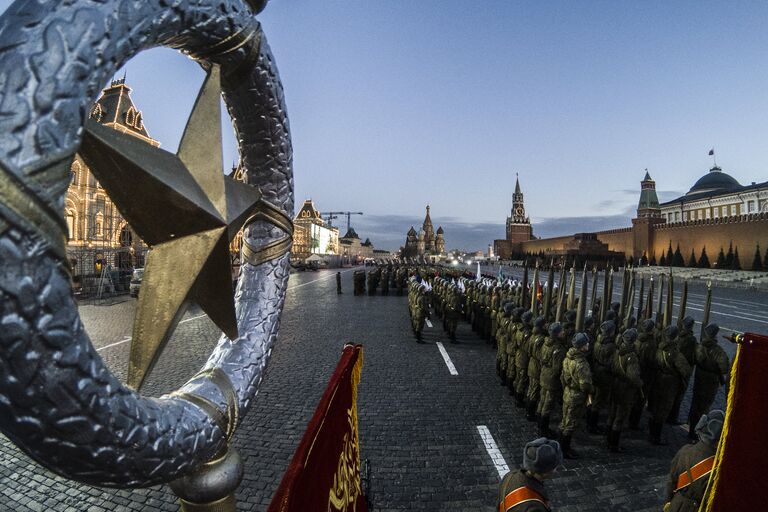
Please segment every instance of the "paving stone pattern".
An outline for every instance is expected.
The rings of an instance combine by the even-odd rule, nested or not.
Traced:
[[[265,511],[347,341],[364,344],[364,364],[359,393],[360,438],[362,457],[371,460],[374,511],[416,510],[494,511],[499,475],[477,427],[485,425],[510,469],[519,465],[523,444],[536,437],[536,432],[495,377],[495,350],[476,337],[467,324],[461,324],[456,345],[443,336],[438,320],[433,328],[425,328],[424,344],[416,344],[410,331],[406,297],[352,296],[351,271],[343,274],[344,295],[335,294],[335,270],[292,274],[280,332],[264,382],[249,414],[243,419],[233,442],[245,463],[245,478],[238,495],[238,510]],[[684,430],[671,431],[671,447],[655,447],[646,442],[644,432],[630,432],[624,441],[627,454],[611,455],[597,436],[578,435],[573,442],[583,452],[583,459],[568,462],[547,485],[554,509],[563,512],[660,510],[669,460],[684,442]],[[0,511],[178,511],[177,501],[166,486],[135,490],[100,489],[70,482],[41,468],[0,435]],[[154,397],[174,389],[200,368],[218,338],[215,326],[195,308],[186,315],[143,390]],[[114,344],[130,336],[134,300],[107,306],[82,306],[81,314],[94,343],[112,369],[122,378],[126,374],[129,343]],[[436,344],[441,340],[459,375],[451,375]]]

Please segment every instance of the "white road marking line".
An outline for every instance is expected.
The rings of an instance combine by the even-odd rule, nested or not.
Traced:
[[[458,372],[441,341],[436,343],[436,344],[448,368],[451,375],[458,375]]]
[[[483,425],[478,425],[476,428],[493,463],[499,475],[500,481],[510,470],[503,456],[497,446],[487,426]]]
[[[129,342],[132,338],[127,336],[122,340],[97,349],[97,352],[100,351]]]
[[[191,318],[185,319],[179,322],[179,324],[185,323],[191,321],[207,316],[206,314],[202,314]]]
[[[100,351],[117,346],[118,346],[131,341],[133,337],[129,336],[125,336],[125,338],[117,342],[112,343],[97,349],[97,352]],[[185,319],[179,322],[179,324],[188,322],[202,318],[207,316],[206,314],[202,314],[197,316]]]
[[[291,290],[292,289],[297,288],[311,284],[320,281],[326,280],[336,276],[336,274],[332,272],[330,275],[325,276],[308,282],[288,287],[287,290]],[[345,273],[355,269],[356,268],[351,268],[340,272]]]
[[[428,318],[426,319],[425,320],[425,321],[428,327],[432,328],[433,326],[430,320]]]

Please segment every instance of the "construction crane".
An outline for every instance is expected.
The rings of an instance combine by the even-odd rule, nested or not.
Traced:
[[[331,212],[322,212],[320,216],[327,216],[328,221],[331,226],[331,220],[337,218],[338,215],[346,215],[347,219],[347,232],[349,231],[351,224],[351,215],[363,215],[363,212],[339,211],[335,211]]]

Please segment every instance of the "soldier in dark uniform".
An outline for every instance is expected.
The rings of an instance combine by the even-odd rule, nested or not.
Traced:
[[[563,324],[566,340],[571,340],[575,332],[575,324],[577,313],[575,309],[571,309],[566,311],[564,315],[565,320]]]
[[[561,381],[564,387],[562,420],[560,427],[560,443],[566,458],[574,459],[579,457],[578,453],[571,448],[571,444],[573,432],[579,427],[585,415],[587,404],[594,390],[591,371],[586,356],[589,349],[589,337],[583,333],[576,333],[571,342],[572,346],[568,351],[564,361],[561,376]]]
[[[642,392],[639,396],[633,408],[630,418],[630,428],[637,430],[640,428],[640,421],[646,404],[651,408],[651,402],[650,402],[654,380],[657,372],[655,360],[657,347],[655,331],[655,322],[651,319],[645,319],[641,325],[635,344],[635,348],[639,361],[641,373],[641,379],[643,383]]]
[[[341,272],[337,272],[336,276],[337,294],[342,294],[341,281]]]
[[[609,408],[611,403],[611,395],[613,387],[613,375],[611,369],[616,348],[615,340],[616,328],[615,323],[609,320],[603,323],[600,327],[601,332],[595,344],[593,352],[593,374],[595,389],[594,401],[587,414],[587,431],[593,434],[602,434],[603,430],[599,425],[599,417],[601,411]]]
[[[684,356],[679,351],[677,343],[678,330],[676,326],[671,325],[664,332],[664,337],[658,347],[656,354],[656,362],[657,372],[652,393],[652,416],[650,424],[650,440],[653,444],[662,445],[668,444],[662,439],[663,425],[674,403],[678,386],[682,381],[690,376],[691,368]]]
[[[617,452],[621,451],[619,446],[621,433],[626,427],[633,406],[636,402],[642,388],[641,372],[638,357],[635,351],[635,344],[638,334],[636,328],[630,328],[623,333],[621,339],[622,341],[613,357],[611,372],[613,376],[613,391],[608,423],[608,447],[611,452]]]
[[[499,376],[501,385],[506,385],[507,379],[507,335],[513,307],[512,302],[504,301],[502,308],[503,313],[497,323],[497,333],[495,337],[497,342],[497,356],[496,367],[498,376]]]
[[[523,463],[521,469],[507,473],[500,484],[498,499],[498,511],[503,512],[550,512],[551,509],[545,493],[544,480],[550,477],[562,463],[563,455],[560,445],[555,441],[544,438],[540,438],[526,444],[523,454]]]
[[[459,319],[461,314],[460,309],[460,293],[458,287],[452,284],[447,286],[447,297],[445,305],[445,319],[446,331],[450,339],[454,343],[456,343],[456,332]]]
[[[549,428],[551,412],[562,396],[562,384],[560,379],[563,361],[568,350],[567,342],[562,325],[558,322],[553,322],[548,327],[549,334],[541,350],[541,361],[540,380],[541,394],[538,407],[539,425],[539,435],[545,437],[551,437],[552,433]]]
[[[720,410],[714,410],[700,418],[694,429],[700,442],[683,446],[672,460],[668,482],[664,508],[664,512],[697,512],[703,500],[715,459],[716,451],[725,419],[725,414]]]
[[[526,419],[529,421],[538,421],[537,417],[538,403],[540,395],[540,374],[541,366],[540,359],[541,355],[540,352],[546,338],[545,329],[545,319],[540,316],[535,319],[532,333],[529,337],[527,345],[528,355],[528,387],[526,395]]]
[[[389,276],[389,271],[386,267],[381,270],[381,278],[380,282],[381,286],[381,294],[384,296],[388,295],[389,289],[389,282],[390,284]]]
[[[678,347],[680,352],[686,359],[689,365],[693,367],[695,363],[695,353],[697,342],[695,335],[693,333],[695,322],[692,317],[686,316],[681,323],[681,329],[678,338]],[[671,412],[667,420],[667,424],[676,425],[682,424],[679,420],[679,414],[682,401],[689,384],[689,379],[685,379],[678,388]]]
[[[364,270],[355,270],[353,275],[354,289],[354,295],[365,295],[365,284],[366,274]]]
[[[515,384],[517,372],[516,365],[516,360],[518,337],[518,332],[522,327],[521,315],[524,309],[517,307],[512,310],[511,320],[508,325],[506,338],[507,340],[506,347],[507,365],[506,363],[507,373],[506,379],[508,389],[510,395],[516,395]]]
[[[428,312],[428,300],[425,288],[423,285],[419,285],[416,290],[414,304],[414,332],[418,343],[423,343],[422,336],[422,332]]]
[[[695,434],[692,435],[690,426],[696,425],[703,413],[711,407],[719,387],[727,382],[730,370],[729,358],[723,349],[719,346],[716,337],[720,327],[716,324],[712,323],[705,327],[702,343],[696,346],[695,355],[695,370],[692,399],[689,417],[689,438],[695,441]]]
[[[533,327],[532,323],[533,315],[530,311],[526,311],[521,315],[522,327],[518,328],[515,339],[515,389],[516,403],[518,407],[525,407],[525,401],[528,388],[528,373],[529,353],[527,349],[527,343],[532,331]]]
[[[376,290],[378,283],[378,269],[368,271],[367,279],[368,293],[369,296],[373,296],[376,294]]]

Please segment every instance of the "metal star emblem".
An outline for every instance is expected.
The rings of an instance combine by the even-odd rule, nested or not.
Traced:
[[[232,340],[238,337],[228,245],[260,200],[260,193],[251,186],[235,181],[223,174],[220,111],[220,78],[218,66],[213,66],[209,71],[189,118],[176,155],[152,146],[136,138],[90,120],[86,124],[80,154],[130,225],[150,247],[134,322],[127,383],[137,389],[141,387],[190,302],[196,302],[216,325]]]

